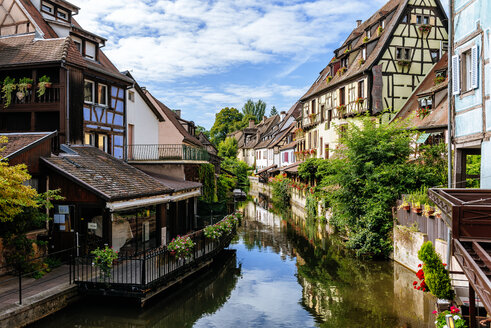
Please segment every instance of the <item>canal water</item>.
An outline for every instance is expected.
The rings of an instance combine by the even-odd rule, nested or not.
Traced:
[[[202,274],[174,288],[141,309],[124,302],[108,299],[85,299],[33,325],[33,327],[231,327],[321,327],[344,328],[349,327],[398,328],[435,327],[431,297],[413,289],[414,273],[399,265],[391,262],[360,261],[347,253],[340,240],[327,237],[326,227],[315,222],[307,222],[299,215],[291,214],[285,219],[267,210],[268,204],[259,205],[255,202],[248,202],[244,207],[245,216],[237,237],[218,262]]]

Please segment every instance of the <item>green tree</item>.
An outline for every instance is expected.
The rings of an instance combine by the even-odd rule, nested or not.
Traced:
[[[266,103],[260,99],[256,102],[254,103],[253,99],[248,99],[246,103],[244,105],[242,109],[243,114],[246,115],[252,115],[256,118],[257,122],[263,121],[262,120],[265,114],[266,108]]]
[[[210,135],[210,131],[208,131],[205,127],[198,125],[196,127],[196,133],[197,137],[200,133],[203,133],[209,140],[211,136]]]
[[[232,128],[231,131],[234,131],[243,130],[243,129],[248,127],[249,126],[249,122],[250,120],[254,120],[254,123],[257,124],[258,122],[257,118],[252,114],[246,114],[242,117],[244,118],[240,121],[235,123]]]
[[[218,156],[222,157],[223,158],[231,158],[235,159],[237,156],[238,149],[237,140],[234,138],[227,138],[219,144],[218,149]]]
[[[27,171],[27,166],[23,164],[13,166],[9,166],[8,162],[1,154],[5,147],[0,147],[0,221],[4,222],[8,221],[12,221],[14,217],[22,213],[26,207],[37,207],[38,205],[36,200],[38,195],[35,189],[25,185],[26,182],[32,178]],[[4,137],[0,137],[0,145],[7,143],[8,140]]]
[[[233,132],[233,128],[237,122],[242,121],[243,115],[236,108],[230,107],[226,107],[222,109],[216,115],[214,124],[210,131],[211,140],[215,145],[219,145],[221,141],[224,141],[228,133]]]
[[[277,110],[275,106],[272,106],[270,113],[270,117],[272,117],[276,115],[278,115],[278,114]]]
[[[361,119],[361,125],[350,124],[345,132],[341,134],[340,141],[343,146],[338,150],[337,158],[330,160],[331,166],[323,167],[323,171],[330,173],[322,178],[322,187],[331,187],[326,195],[333,213],[331,221],[333,225],[346,234],[350,236],[348,246],[356,250],[358,255],[372,257],[387,257],[392,249],[392,242],[389,237],[393,227],[392,208],[403,193],[409,193],[423,186],[436,186],[441,178],[426,165],[409,161],[410,154],[414,151],[411,147],[413,132],[408,127],[406,123],[398,122],[390,124],[386,123],[379,124],[369,116]]]

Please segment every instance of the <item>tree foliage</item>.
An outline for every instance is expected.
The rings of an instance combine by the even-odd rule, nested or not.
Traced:
[[[454,292],[452,289],[449,273],[435,249],[431,241],[426,241],[418,252],[418,258],[424,263],[423,270],[425,278],[425,282],[432,294],[439,299],[453,300],[454,296]]]
[[[223,158],[234,158],[234,160],[237,156],[238,148],[237,139],[228,137],[218,145],[218,156],[219,156]]]
[[[332,224],[349,236],[348,246],[356,250],[358,255],[372,257],[387,257],[392,249],[392,243],[389,237],[392,230],[393,224],[391,209],[403,193],[409,193],[423,186],[436,186],[440,180],[438,175],[426,165],[416,162],[409,162],[410,154],[414,151],[411,147],[413,132],[402,122],[379,124],[369,116],[361,119],[361,127],[351,123],[346,132],[342,133],[340,138],[341,146],[335,158],[329,160],[330,165],[323,166],[322,186],[330,188],[331,192],[325,193],[333,213],[331,220]]]
[[[8,162],[3,158],[1,154],[5,147],[0,147],[0,221],[4,222],[13,220],[13,218],[23,212],[25,207],[37,207],[36,198],[38,195],[35,189],[25,185],[25,182],[32,179],[27,170],[27,166],[23,164],[13,166],[9,166]],[[4,137],[0,137],[0,145],[6,143],[7,139]]]
[[[221,165],[222,168],[234,174],[235,176],[235,183],[234,188],[238,188],[242,190],[247,193],[250,185],[248,176],[251,169],[245,162],[239,161],[235,158],[225,158]]]
[[[242,121],[243,115],[236,108],[230,107],[226,107],[222,109],[216,115],[214,124],[210,130],[211,140],[215,145],[219,145],[221,141],[224,141],[228,133],[233,132],[233,128],[236,124],[238,122]]]
[[[196,133],[197,137],[200,133],[202,133],[209,139],[211,138],[210,131],[208,131],[205,127],[198,125],[196,127]]]
[[[270,113],[270,117],[272,117],[279,114],[278,113],[278,112],[275,106],[272,106]]]
[[[266,108],[266,103],[260,99],[256,102],[255,103],[252,99],[248,99],[246,103],[244,105],[242,109],[243,114],[246,115],[251,115],[255,117],[256,117],[257,122],[263,121],[262,120],[265,114]]]

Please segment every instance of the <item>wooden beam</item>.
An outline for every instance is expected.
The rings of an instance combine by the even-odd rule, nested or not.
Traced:
[[[475,296],[475,292],[470,282],[468,287],[469,289],[469,324],[470,324],[469,328],[477,328],[476,321],[476,313]]]
[[[474,241],[473,240],[472,245],[473,249],[480,258],[485,264],[490,271],[491,269],[491,257],[488,252],[484,250],[484,249],[478,242]]]

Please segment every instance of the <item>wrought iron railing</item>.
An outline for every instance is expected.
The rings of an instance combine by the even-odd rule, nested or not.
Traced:
[[[202,230],[188,235],[195,244],[191,256],[187,258],[180,258],[170,253],[166,246],[154,249],[132,256],[119,256],[114,265],[109,276],[105,275],[98,267],[93,265],[93,256],[77,257],[74,262],[74,280],[82,289],[89,290],[110,289],[116,294],[124,296],[137,297],[144,295],[146,291],[162,286],[168,282],[186,274],[212,258],[223,249],[229,245],[236,232],[235,226],[231,233],[222,236],[217,240],[206,238]]]
[[[128,160],[133,161],[167,161],[180,160],[203,161],[208,161],[210,158],[209,154],[206,149],[180,144],[136,144],[134,145],[128,145],[127,150]]]

